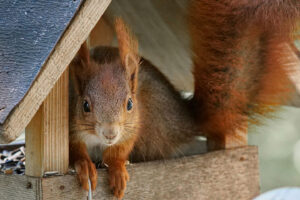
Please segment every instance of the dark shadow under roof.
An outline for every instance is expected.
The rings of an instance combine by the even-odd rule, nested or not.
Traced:
[[[3,124],[10,113],[14,108],[23,98],[40,71],[43,65],[78,9],[82,1],[78,0],[38,0],[40,1],[30,0],[21,1],[13,0],[8,1],[0,1],[0,88],[0,124]]]

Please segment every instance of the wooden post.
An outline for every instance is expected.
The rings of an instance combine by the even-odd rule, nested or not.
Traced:
[[[69,159],[69,128],[68,105],[68,92],[69,74],[67,69],[59,79],[29,124],[26,128],[26,175],[38,177],[43,176],[44,173],[50,171],[56,171],[60,173],[66,173],[68,169]]]

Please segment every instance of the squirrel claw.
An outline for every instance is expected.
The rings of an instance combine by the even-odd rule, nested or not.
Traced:
[[[124,195],[124,192],[126,188],[126,183],[129,179],[129,176],[127,171],[125,167],[120,169],[112,168],[114,169],[109,169],[109,178],[110,188],[112,189],[114,196],[118,198],[118,199],[122,199]]]
[[[96,189],[97,181],[97,171],[95,166],[93,162],[89,160],[80,160],[75,163],[75,169],[78,175],[79,180],[83,189],[87,191],[89,190],[88,178],[91,182],[91,189],[94,191]]]

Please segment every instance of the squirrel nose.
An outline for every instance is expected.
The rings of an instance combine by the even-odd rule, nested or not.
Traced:
[[[110,125],[103,126],[102,133],[104,137],[108,140],[112,140],[116,138],[118,136],[119,132],[119,126],[112,124],[108,124]]]
[[[106,137],[105,138],[110,140],[114,139],[117,135],[114,131],[109,130],[107,131],[106,131],[102,134]]]
[[[104,134],[105,138],[110,140],[115,138],[116,136],[116,134],[110,134],[108,135]]]

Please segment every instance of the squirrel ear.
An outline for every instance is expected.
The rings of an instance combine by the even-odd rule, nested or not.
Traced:
[[[131,90],[134,94],[136,92],[138,80],[138,76],[139,60],[135,57],[129,53],[125,56],[125,65],[126,71],[128,75],[130,83]]]
[[[90,61],[89,48],[88,50],[87,44],[85,41],[81,46],[76,56],[77,58],[81,63],[81,64],[85,64],[88,65]]]
[[[85,80],[88,76],[90,72],[89,71],[90,57],[89,50],[85,41],[81,46],[75,57],[72,61],[70,65],[70,78],[71,78],[74,89],[77,94],[81,94],[84,86],[83,87],[84,78]]]
[[[126,67],[125,68],[126,71],[129,76],[132,92],[136,92],[135,91],[137,87],[137,76],[139,64],[138,47],[138,42],[124,22],[121,18],[117,18],[115,21],[115,28],[119,46],[119,52],[122,64]]]

